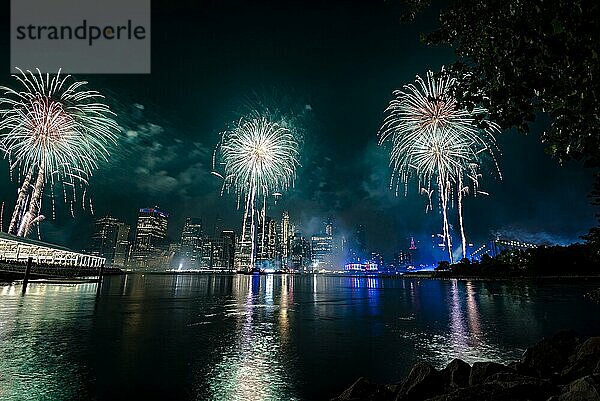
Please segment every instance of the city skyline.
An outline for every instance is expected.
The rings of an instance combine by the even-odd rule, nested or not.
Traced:
[[[304,115],[306,130],[304,150],[295,186],[272,205],[269,213],[277,214],[284,210],[296,210],[303,225],[315,228],[323,218],[334,215],[341,230],[351,231],[355,225],[365,223],[371,247],[390,255],[409,234],[423,239],[439,228],[437,211],[424,215],[425,199],[414,192],[396,197],[390,189],[386,150],[376,146],[376,136],[392,91],[430,69],[434,70],[454,59],[449,49],[426,47],[419,42],[418,34],[435,25],[435,19],[427,12],[411,24],[399,24],[395,7],[379,3],[371,8],[372,18],[364,22],[360,5],[321,4],[318,16],[285,4],[278,10],[294,28],[282,36],[250,29],[240,17],[244,12],[262,21],[261,6],[236,9],[234,31],[217,38],[228,50],[212,47],[213,39],[190,31],[188,24],[174,24],[166,17],[156,17],[156,27],[170,27],[177,35],[194,38],[194,48],[187,39],[168,47],[165,38],[155,38],[157,50],[152,77],[132,76],[125,80],[115,76],[83,76],[93,88],[101,90],[124,130],[109,163],[101,165],[92,178],[88,195],[93,201],[94,213],[76,209],[72,220],[68,206],[57,202],[55,220],[49,218],[40,225],[42,240],[81,249],[92,234],[93,220],[109,213],[129,222],[135,220],[135,208],[128,205],[160,205],[173,213],[168,236],[175,237],[186,216],[220,219],[232,227],[244,212],[236,208],[235,195],[219,193],[223,181],[211,174],[212,151],[224,124],[235,119],[248,101],[256,99]],[[482,241],[499,232],[532,240],[560,243],[574,242],[594,224],[594,208],[586,200],[594,174],[572,161],[563,166],[546,155],[538,137],[546,126],[543,121],[535,124],[529,137],[508,131],[498,135],[503,181],[493,177],[481,184],[492,196],[470,199],[464,210],[469,241]],[[6,203],[3,226],[8,226],[7,211],[14,205],[17,180],[11,181],[5,162],[0,168],[3,182],[0,200]],[[210,30],[216,23],[207,16],[228,14],[233,5],[211,5],[200,14]],[[263,40],[263,56],[244,50],[244,40]],[[171,50],[187,53],[190,65],[167,63]],[[301,28],[305,19],[315,26],[321,18],[331,20],[331,27],[307,31]],[[243,71],[228,69],[228,65],[243,58],[251,67]],[[299,44],[293,54],[280,54],[288,41]],[[367,53],[367,57],[353,58],[353,48]],[[239,32],[248,30],[250,34],[239,44]],[[327,60],[332,66],[324,69],[319,60]],[[166,10],[157,5],[157,16]],[[10,84],[8,75],[0,83]]]
[[[242,271],[248,269],[252,242],[240,228],[223,226],[221,218],[214,219],[214,224],[210,224],[198,217],[187,217],[177,236],[172,238],[166,235],[170,213],[155,206],[139,208],[136,223],[130,224],[108,215],[96,219],[94,232],[87,245],[81,251],[105,258],[107,266],[130,269],[153,270],[187,270]],[[321,220],[318,228],[305,229],[284,210],[280,216],[265,216],[265,227],[260,221],[255,232],[255,266],[265,271],[334,271],[377,270],[381,272],[401,272],[410,269],[429,269],[448,259],[445,236],[440,232],[417,237],[406,234],[393,251],[386,254],[376,247],[369,247],[365,224],[358,224],[350,231],[342,231],[335,225],[335,219],[330,216]],[[477,243],[472,241],[467,244],[467,258],[473,261],[479,261],[483,255],[496,256],[503,250],[524,250],[541,246],[554,245],[547,242],[528,242],[518,237],[508,237],[497,234]],[[454,247],[453,251],[458,261],[462,255],[459,247]]]

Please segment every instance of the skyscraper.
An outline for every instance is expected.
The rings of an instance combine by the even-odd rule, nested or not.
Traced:
[[[129,236],[130,230],[130,226],[124,223],[119,222],[118,225],[116,241],[115,248],[115,252],[113,261],[113,265],[120,267],[126,266],[129,257],[130,247]]]
[[[235,245],[234,268],[237,271],[249,271],[253,269],[252,263],[253,241],[253,236],[255,236],[252,226],[252,216],[250,212],[244,220],[242,231],[238,241],[237,240]]]
[[[91,250],[92,254],[100,256],[105,258],[107,264],[112,264],[114,257],[117,238],[118,225],[119,221],[115,218],[107,215],[107,216],[96,219],[95,224],[95,229],[92,238]]]
[[[316,234],[311,237],[311,255],[313,267],[316,269],[333,269],[333,237],[325,232],[325,233]]]
[[[290,248],[291,228],[289,215],[287,211],[284,211],[282,215],[280,235],[281,237],[280,241],[282,264],[285,267],[287,267],[290,261]]]
[[[168,253],[165,242],[168,224],[169,214],[158,209],[158,207],[153,208],[145,208],[139,209],[135,237],[131,259],[132,266],[144,268],[149,267],[164,267],[168,260]]]
[[[203,234],[202,227],[202,220],[198,218],[187,217],[182,231],[181,238],[180,256],[179,263],[185,268],[193,269],[198,267],[202,244],[202,238]]]
[[[349,253],[348,257],[350,262],[355,263],[360,263],[366,261],[367,255],[366,236],[364,226],[361,224],[356,226],[356,228],[353,234],[350,239],[349,247],[348,252]]]
[[[259,219],[256,242],[257,248],[256,257],[257,261],[265,261],[274,262],[276,255],[277,238],[276,223],[272,218],[265,216],[264,221]]]
[[[218,270],[225,271],[232,271],[234,260],[234,245],[235,235],[233,231],[229,230],[223,230],[220,235],[204,236],[202,242],[201,254],[199,267],[202,269]]]
[[[290,250],[291,254],[291,260],[293,269],[300,271],[307,271],[310,267],[311,262],[310,245],[309,241],[299,232],[296,232],[290,240],[291,244]]]

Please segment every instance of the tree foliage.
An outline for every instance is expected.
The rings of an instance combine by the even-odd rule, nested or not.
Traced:
[[[458,59],[449,69],[462,80],[455,95],[466,105],[482,104],[490,111],[491,117],[504,128],[514,128],[527,133],[530,124],[542,114],[549,118],[551,126],[541,137],[550,152],[562,160],[570,158],[583,159],[593,165],[600,165],[600,59],[600,2],[585,0],[456,0],[440,16],[440,29],[423,36],[428,44],[448,44],[453,46]]]
[[[484,254],[480,261],[471,261],[465,258],[458,263],[436,268],[436,274],[441,277],[525,277],[595,275],[600,275],[599,256],[591,245],[585,244],[573,244],[565,247],[561,246],[541,247],[525,250],[504,250],[494,257]]]

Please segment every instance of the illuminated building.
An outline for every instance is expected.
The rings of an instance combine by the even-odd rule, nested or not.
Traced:
[[[114,266],[122,267],[126,266],[129,257],[130,247],[129,235],[130,233],[130,225],[123,223],[119,223],[117,233],[113,263]]]
[[[273,262],[276,258],[277,238],[276,221],[265,215],[264,222],[261,218],[258,223],[256,244],[257,248],[256,253],[256,260],[260,262],[265,261]]]
[[[311,237],[311,256],[313,268],[318,269],[333,269],[333,239],[331,234],[323,233],[319,234],[316,234]]]
[[[106,265],[124,266],[126,261],[129,244],[128,238],[129,234],[129,226],[110,216],[106,216],[96,220],[94,233],[92,236],[91,253],[106,258]]]
[[[235,244],[234,267],[236,271],[248,271],[253,269],[252,262],[253,242],[252,237],[253,233],[252,226],[252,217],[251,213],[245,217],[245,227],[243,227],[239,240]]]
[[[350,239],[350,242],[348,248],[348,255],[349,261],[353,263],[365,261],[367,258],[366,241],[366,237],[365,230],[363,225],[358,225]]]
[[[235,240],[235,234],[233,230],[222,230],[221,235],[223,242],[223,259],[228,271],[231,271],[234,267]]]
[[[380,270],[381,269],[384,267],[384,261],[383,257],[380,253],[376,252],[371,252],[370,256],[369,263],[376,264]]]
[[[233,231],[227,230],[223,230],[219,236],[205,236],[202,241],[199,269],[227,271],[232,271],[234,262],[233,258],[234,254],[234,241],[235,235]]]
[[[281,249],[281,253],[282,265],[287,267],[287,266],[290,261],[291,252],[290,251],[290,239],[292,235],[290,220],[288,212],[283,212],[282,217],[280,234],[281,238],[279,242]]]
[[[446,244],[445,239],[443,233],[431,234],[432,246],[432,255],[436,264],[442,261],[448,260],[448,253],[446,249]]]
[[[408,247],[408,252],[410,259],[409,264],[411,265],[415,265],[417,264],[418,254],[418,249],[413,236],[412,238],[411,236],[410,242],[409,249]]]
[[[291,239],[291,257],[292,265],[293,269],[300,271],[308,271],[310,267],[311,261],[310,249],[310,245],[309,241],[298,232],[296,232]]]
[[[392,264],[393,269],[403,269],[407,267],[412,264],[412,259],[410,253],[407,251],[402,250],[395,254]]]
[[[348,272],[376,272],[378,271],[378,267],[376,263],[366,262],[360,263],[356,262],[354,263],[349,263],[345,264],[344,269]]]
[[[169,259],[169,254],[165,242],[168,224],[168,213],[162,211],[155,207],[153,208],[145,208],[139,209],[135,237],[131,259],[131,266],[137,268],[160,267],[166,267]]]
[[[202,220],[198,218],[187,217],[182,231],[179,254],[180,256],[179,262],[183,268],[194,269],[199,266],[199,261],[202,250]]]

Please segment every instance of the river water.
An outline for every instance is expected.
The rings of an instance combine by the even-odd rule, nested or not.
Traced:
[[[399,382],[417,360],[426,360],[439,368],[457,356],[469,362],[488,360],[507,362],[519,358],[525,348],[539,338],[565,328],[573,328],[583,335],[600,335],[600,306],[583,295],[600,287],[598,281],[472,281],[362,278],[341,276],[285,275],[250,276],[238,275],[131,275],[107,277],[98,293],[96,284],[62,285],[31,284],[23,297],[20,285],[0,285],[0,400],[325,400],[339,393],[361,375],[380,382]]]

